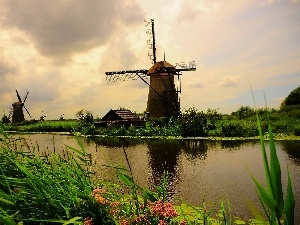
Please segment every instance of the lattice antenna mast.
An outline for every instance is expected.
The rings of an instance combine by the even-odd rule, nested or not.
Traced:
[[[151,28],[148,28],[146,32],[148,35],[149,36],[147,42],[149,49],[153,50],[152,51],[152,54],[149,50],[148,52],[148,55],[151,61],[152,59],[154,65],[156,62],[156,53],[155,38],[154,23],[154,19],[151,19],[150,22],[145,21],[146,23],[145,27],[146,26],[147,28],[150,24],[151,26]]]

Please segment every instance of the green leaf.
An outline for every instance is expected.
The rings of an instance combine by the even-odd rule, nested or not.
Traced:
[[[252,178],[256,185],[257,189],[259,193],[259,195],[262,201],[270,210],[274,212],[275,211],[276,203],[274,199],[270,195],[262,186],[252,175]]]
[[[276,213],[276,217],[279,219],[281,218],[284,206],[281,177],[281,169],[276,150],[275,146],[275,142],[273,138],[273,135],[268,111],[267,110],[268,128],[269,135],[270,141],[270,173],[271,177],[272,191],[275,202],[276,200],[277,205],[275,213]]]
[[[147,190],[144,190],[144,196],[152,202],[154,202],[158,200],[158,197],[154,195],[155,194]]]
[[[7,204],[11,205],[15,205],[15,203],[6,199],[0,197],[0,201]]]
[[[235,219],[234,224],[238,225],[242,225],[246,224],[246,222],[241,220],[236,220]]]
[[[0,224],[11,225],[16,225],[16,223],[11,219],[9,217],[0,215]]]
[[[134,186],[134,182],[132,178],[132,177],[129,176],[125,174],[121,173],[117,174],[119,175],[119,177],[126,185],[131,187]]]
[[[292,185],[289,172],[288,173],[288,182],[287,193],[285,201],[284,209],[285,217],[284,221],[284,225],[293,225],[294,223],[294,214],[295,204],[295,200],[292,188]]]
[[[75,222],[79,223],[78,222],[78,220],[82,220],[82,218],[80,217],[75,217],[71,219],[70,220],[63,223],[63,225],[72,224]]]

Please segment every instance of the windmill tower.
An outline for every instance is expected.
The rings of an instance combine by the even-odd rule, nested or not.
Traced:
[[[113,82],[123,80],[135,80],[139,78],[143,80],[149,87],[147,106],[146,110],[150,115],[153,118],[177,116],[180,115],[180,108],[181,86],[181,76],[183,71],[196,71],[196,66],[194,61],[190,62],[188,66],[186,63],[175,64],[175,67],[169,63],[165,61],[165,56],[163,61],[156,62],[156,57],[155,36],[154,27],[154,21],[152,18],[150,22],[144,21],[147,23],[145,27],[151,26],[151,28],[148,28],[146,33],[150,36],[147,42],[149,49],[148,55],[153,63],[152,67],[148,70],[143,69],[141,70],[130,70],[122,71],[106,72],[106,82]],[[145,80],[150,78],[150,83]]]
[[[25,109],[31,119],[31,116],[29,112],[25,106],[24,104],[28,96],[29,92],[27,91],[25,96],[22,101],[20,96],[17,90],[16,89],[17,98],[18,96],[18,101],[12,104],[13,109],[12,116],[12,123],[16,123],[23,122],[25,120],[23,110],[24,107]]]

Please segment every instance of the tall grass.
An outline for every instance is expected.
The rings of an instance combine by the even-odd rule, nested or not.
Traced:
[[[90,217],[96,218],[100,224],[113,224],[109,217],[105,208],[101,207],[90,194],[92,192],[94,185],[87,169],[89,165],[88,155],[83,148],[79,150],[69,147],[67,156],[64,158],[56,154],[41,156],[36,156],[34,149],[20,149],[20,140],[14,140],[10,138],[4,133],[2,133],[0,146],[0,224],[38,224],[44,224],[57,223],[66,224],[70,223],[75,224],[82,224],[84,219]]]
[[[285,225],[294,225],[294,214],[295,202],[290,175],[288,172],[288,183],[287,187],[286,196],[284,200],[283,193],[283,189],[281,179],[281,168],[276,151],[275,144],[269,114],[267,110],[268,132],[270,147],[270,153],[268,159],[264,141],[264,137],[261,126],[261,120],[256,109],[256,114],[257,124],[259,132],[262,155],[266,182],[268,186],[265,188],[253,175],[252,177],[257,189],[257,194],[259,198],[268,220],[269,224],[273,225],[277,224],[280,225],[283,219]]]

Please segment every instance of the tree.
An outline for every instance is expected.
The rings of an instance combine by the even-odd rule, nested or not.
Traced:
[[[207,118],[204,112],[202,111],[197,111],[195,107],[191,107],[183,112],[179,120],[180,121],[180,125],[181,135],[184,137],[193,137],[197,136],[200,137],[204,137],[208,135],[207,129]]]
[[[281,107],[281,108],[285,106],[300,105],[300,87],[299,87],[295,89],[285,98],[286,99],[282,102]]]
[[[255,110],[248,106],[241,106],[236,112],[232,112],[233,117],[234,116],[236,116],[240,119],[244,119],[252,116],[255,115]]]
[[[9,117],[4,114],[1,120],[2,125],[3,124],[7,124],[11,122],[10,121]]]
[[[91,111],[88,111],[84,109],[79,110],[76,114],[76,118],[83,121],[86,124],[92,124],[94,121],[93,115]]]

